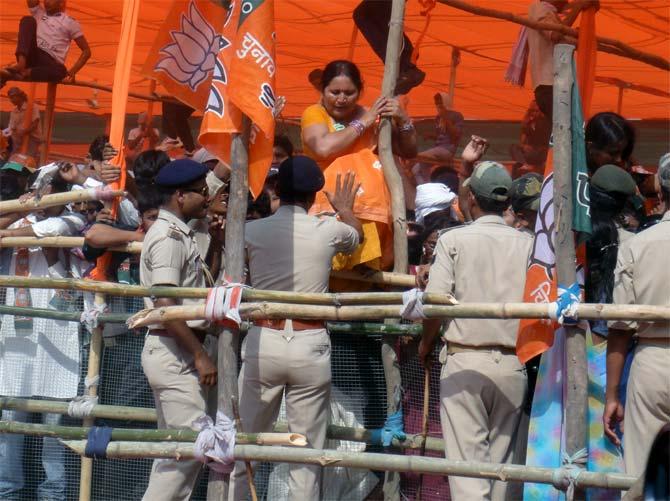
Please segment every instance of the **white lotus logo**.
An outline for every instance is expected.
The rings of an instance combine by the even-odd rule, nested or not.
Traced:
[[[196,91],[199,85],[205,80],[215,67],[216,55],[222,47],[223,38],[216,33],[212,27],[198,10],[193,0],[190,1],[187,15],[181,14],[181,31],[171,31],[170,35],[174,43],[164,46],[159,52],[165,56],[156,65],[155,70],[167,73],[173,80],[189,86],[192,91]]]

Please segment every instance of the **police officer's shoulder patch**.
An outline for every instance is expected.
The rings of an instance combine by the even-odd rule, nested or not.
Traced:
[[[167,232],[168,237],[175,240],[180,240],[181,242],[183,234],[179,229],[173,222],[169,227],[168,230],[168,234]]]

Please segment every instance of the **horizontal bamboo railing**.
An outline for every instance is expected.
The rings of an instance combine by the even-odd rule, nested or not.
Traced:
[[[108,190],[82,189],[48,195],[39,198],[33,197],[21,198],[12,200],[0,201],[0,215],[2,215],[19,212],[29,212],[41,209],[75,203],[99,200],[100,193],[104,193],[105,198],[111,198],[117,196],[123,196],[127,193],[121,190]]]
[[[567,470],[508,464],[457,461],[411,455],[400,455],[284,447],[268,447],[252,445],[236,445],[234,451],[236,460],[320,465],[324,467],[346,467],[366,469],[377,471],[411,472],[418,474],[460,476],[514,482],[526,482],[552,484],[570,474]],[[109,442],[106,454],[107,458],[131,459],[148,458],[167,458],[190,459],[194,458],[193,443],[168,442],[150,443],[142,442]],[[577,488],[594,487],[621,490],[628,490],[637,478],[623,474],[580,471],[574,481]],[[63,441],[71,450],[80,455],[84,454],[87,441]]]
[[[153,423],[157,421],[156,411],[152,408],[145,408],[96,404],[92,406],[90,417],[111,420]],[[68,415],[69,402],[8,397],[0,397],[0,409],[15,410],[33,413],[50,413]],[[368,443],[372,442],[372,431],[364,428],[358,428],[329,425],[327,431],[327,439],[340,440]],[[406,434],[406,440],[392,439],[392,446],[404,449],[420,449],[423,441],[423,435]],[[426,450],[442,453],[444,449],[444,443],[442,439],[433,437],[426,437]],[[274,428],[274,432],[284,433],[288,431],[287,423],[277,422]],[[37,434],[42,429],[49,430],[48,425],[31,425],[33,428],[22,428]],[[138,435],[134,435],[135,438],[118,438],[118,440],[144,440]],[[11,431],[6,424],[6,433],[27,433],[24,431]],[[192,437],[184,434],[181,441],[190,441]],[[78,438],[78,436],[66,436],[62,438]],[[2,431],[2,425],[0,425],[0,434]]]

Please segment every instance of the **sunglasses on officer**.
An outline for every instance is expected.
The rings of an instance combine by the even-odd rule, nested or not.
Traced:
[[[180,191],[186,193],[195,193],[199,194],[203,197],[208,197],[209,193],[209,189],[207,185],[206,185],[201,188],[180,188],[179,192]]]

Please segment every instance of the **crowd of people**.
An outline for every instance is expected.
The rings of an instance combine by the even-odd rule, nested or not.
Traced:
[[[485,159],[489,141],[480,135],[463,138],[464,118],[444,91],[434,94],[436,114],[430,145],[421,149],[416,127],[399,98],[424,79],[406,42],[395,97],[378,97],[368,109],[360,104],[364,78],[353,61],[334,60],[310,77],[321,96],[302,113],[300,145],[283,135],[276,136],[271,164],[263,192],[249,199],[245,231],[246,283],[256,289],[304,292],[360,289],[361,285],[329,278],[331,270],[390,270],[394,262],[391,202],[376,149],[379,119],[391,119],[393,148],[405,192],[410,267],[420,290],[451,294],[461,302],[522,302],[535,235],[550,131],[552,83],[544,56],[557,39],[532,30],[528,35],[535,98],[524,117],[520,142],[506,164]],[[150,116],[140,114],[126,141],[127,191],[115,214],[108,200],[73,203],[25,213],[0,213],[0,237],[84,236],[83,248],[64,249],[33,246],[1,250],[0,273],[22,277],[65,278],[104,277],[108,280],[146,286],[212,287],[225,281],[224,253],[230,166],[195,143],[186,120],[194,111],[183,104],[163,103],[163,141]],[[655,174],[635,162],[636,134],[633,125],[617,113],[605,112],[592,116],[584,128],[593,233],[585,237],[584,300],[595,303],[667,305],[668,267],[662,264],[670,249],[670,153],[661,158]],[[515,351],[520,321],[511,319],[424,320],[418,356],[429,371],[439,336],[445,342],[440,354],[440,421],[447,459],[499,463],[522,463],[527,421],[538,360],[521,365]],[[240,419],[246,433],[271,431],[284,398],[290,431],[304,434],[311,448],[324,448],[331,388],[331,343],[323,320],[256,320],[243,339],[239,379]],[[603,433],[618,446],[623,441],[626,473],[642,476],[656,434],[669,423],[668,322],[590,321],[589,335],[595,345],[608,344]],[[154,396],[159,428],[190,428],[199,417],[212,411],[212,391],[217,382],[217,335],[220,328],[208,322],[172,320],[148,327],[141,363]],[[0,192],[2,201],[108,186],[120,179],[121,171],[112,161],[118,154],[105,135],[94,138],[83,161],[37,164],[42,134],[38,108],[28,109],[26,93],[13,86],[7,93],[14,108],[0,150]],[[80,340],[76,323],[4,314],[0,330],[0,395],[71,400],[77,395],[80,373]],[[1,80],[71,79],[91,54],[79,25],[63,12],[65,2],[28,0],[32,15],[21,20],[17,64],[0,71]],[[144,499],[189,499],[200,469],[199,461],[155,460]],[[93,309],[93,297],[53,290],[17,288],[3,290],[5,305],[70,311]],[[21,436],[0,436],[0,499],[19,495],[24,486]],[[38,490],[41,499],[64,499],[66,490],[62,445],[45,438],[42,455],[45,478]],[[387,22],[375,15],[380,8],[390,18],[390,2],[363,1],[353,14],[357,24],[382,59]],[[507,482],[451,476],[449,486],[453,499],[504,499],[509,496]],[[296,464],[289,468],[290,499],[320,499],[321,467]],[[559,19],[567,3],[553,0],[533,3],[531,16],[571,24],[577,5]],[[246,499],[248,487],[244,464],[236,464],[231,483],[232,499]],[[146,297],[146,307],[197,304],[196,299]],[[98,259],[111,249],[133,242],[143,242],[141,256],[112,251],[110,260]],[[72,39],[83,52],[69,71],[62,64]],[[61,30],[58,46],[34,42]],[[4,410],[2,419],[25,420],[24,413]],[[59,424],[60,415],[44,414],[44,423]]]

